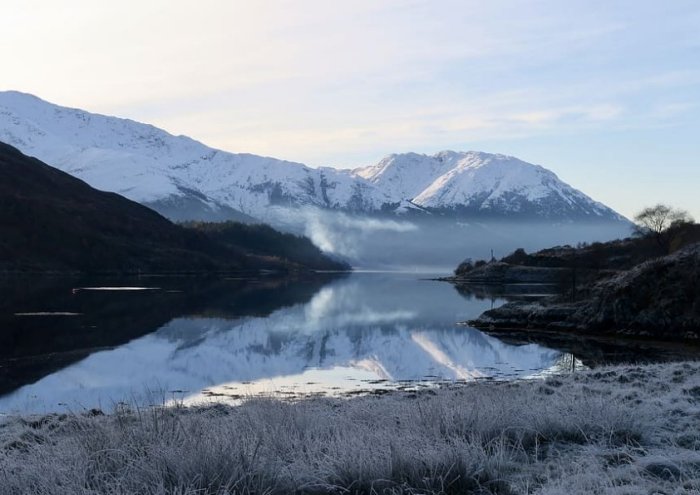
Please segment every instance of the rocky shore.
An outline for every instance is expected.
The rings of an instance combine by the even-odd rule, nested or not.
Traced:
[[[529,329],[552,330],[593,334],[610,334],[666,340],[700,340],[700,242],[686,247],[671,255],[647,261],[632,268],[590,283],[574,293],[570,292],[538,301],[515,301],[485,312],[478,318],[469,322],[470,325],[495,331],[499,329]]]
[[[571,270],[560,267],[539,267],[516,265],[500,261],[496,261],[476,268],[465,275],[441,278],[440,280],[452,282],[458,284],[520,284],[537,283],[559,284],[569,279],[571,275]]]

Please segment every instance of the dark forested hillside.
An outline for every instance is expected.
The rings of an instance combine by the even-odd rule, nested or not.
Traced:
[[[298,264],[287,263],[271,249],[259,253],[242,245],[239,250],[215,241],[202,232],[177,226],[150,209],[116,194],[96,190],[82,181],[23,154],[11,146],[0,143],[0,265],[0,271],[75,271],[95,273],[100,272],[188,272],[299,268]]]
[[[182,225],[187,228],[205,234],[214,241],[244,252],[254,252],[261,255],[277,257],[287,261],[320,270],[329,270],[350,269],[349,265],[342,262],[329,259],[324,253],[307,238],[289,233],[282,233],[265,224],[246,224],[231,221],[220,223],[198,222],[187,222]]]
[[[500,266],[520,266],[525,267],[594,270],[626,270],[646,261],[673,253],[687,246],[700,241],[700,224],[684,223],[670,227],[664,234],[663,240],[653,235],[637,236],[605,242],[583,243],[577,246],[559,246],[545,249],[532,253],[527,253],[522,249],[518,249],[500,260]],[[485,260],[466,260],[455,269],[455,277],[472,277],[487,274],[481,272],[493,271],[491,265],[496,265]]]

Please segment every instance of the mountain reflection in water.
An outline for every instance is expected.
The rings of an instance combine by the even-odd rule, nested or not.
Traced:
[[[8,328],[20,328],[14,335],[14,356],[1,355],[0,367],[6,394],[0,398],[0,412],[45,411],[99,407],[109,409],[118,400],[148,402],[146,390],[191,401],[206,397],[238,396],[260,392],[305,393],[349,392],[396,381],[459,380],[487,377],[528,377],[557,366],[562,360],[562,353],[536,344],[510,344],[456,323],[473,317],[504,300],[460,295],[450,284],[419,279],[416,275],[355,273],[341,278],[298,281],[219,281],[155,279],[140,283],[160,290],[121,292],[47,289],[39,294],[46,299],[29,304],[19,296],[2,306]],[[76,312],[75,316],[13,316],[19,312]],[[35,366],[58,351],[70,359],[48,359],[52,366]],[[112,281],[105,286],[139,286],[132,281],[117,284]],[[4,346],[12,340],[6,330],[0,337]]]

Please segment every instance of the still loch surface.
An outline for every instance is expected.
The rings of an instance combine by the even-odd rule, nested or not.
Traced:
[[[91,409],[111,410],[121,401],[141,405],[173,400],[188,402],[236,400],[254,394],[299,395],[339,395],[391,388],[430,386],[437,382],[452,381],[529,378],[548,373],[568,372],[577,359],[569,350],[491,336],[459,323],[505,302],[505,296],[481,291],[458,291],[450,284],[426,279],[424,275],[393,273],[355,273],[332,278],[321,276],[309,280],[172,278],[168,277],[142,277],[135,280],[25,279],[4,281],[0,321],[0,414]]]

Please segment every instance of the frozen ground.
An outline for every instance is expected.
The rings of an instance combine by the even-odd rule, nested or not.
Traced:
[[[125,406],[112,415],[88,414],[2,418],[0,425],[0,494],[36,493],[41,494],[288,494],[375,494],[386,493],[435,494],[475,493],[528,494],[651,493],[678,494],[700,493],[700,362],[613,367],[538,380],[504,383],[475,383],[442,389],[343,399],[308,399],[293,403],[267,399],[251,399],[238,408],[216,405],[200,409],[179,407],[130,410]]]

